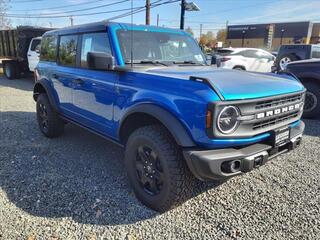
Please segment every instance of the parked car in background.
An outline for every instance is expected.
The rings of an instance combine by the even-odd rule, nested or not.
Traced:
[[[0,58],[2,58],[2,65],[4,72],[5,76],[9,79],[19,78],[21,74],[26,72],[33,71],[39,60],[40,49],[41,35],[47,31],[52,29],[45,28],[41,28],[26,26],[20,26],[15,29],[7,30],[0,30]]]
[[[273,69],[273,72],[283,70],[287,64],[291,62],[296,61],[314,58],[320,58],[320,45],[302,44],[294,44],[290,45],[282,45],[279,50],[278,53]]]
[[[305,88],[298,80],[289,76],[281,76],[220,69],[207,65],[205,57],[195,40],[187,33],[180,30],[110,22],[99,22],[56,30],[45,33],[42,40],[40,61],[35,71],[36,80],[33,96],[36,102],[37,120],[40,131],[47,137],[52,138],[62,135],[65,122],[71,122],[114,142],[125,148],[125,165],[128,177],[136,195],[141,202],[157,211],[165,211],[177,205],[191,195],[195,185],[195,177],[201,180],[214,179],[226,179],[254,169],[264,164],[270,159],[295,148],[299,145],[305,125],[300,119],[302,114]]]
[[[304,117],[312,118],[320,116],[320,59],[313,59],[307,60],[298,61],[287,64],[284,68],[284,72],[291,73],[298,77],[307,90],[304,108]]]
[[[273,55],[266,51],[260,49],[250,48],[228,48],[224,49],[220,49],[217,53],[217,66],[228,69],[233,69],[250,71],[261,72],[271,72],[271,67],[273,66],[275,58]]]

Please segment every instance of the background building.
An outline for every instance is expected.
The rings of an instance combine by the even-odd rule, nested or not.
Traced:
[[[263,24],[241,25],[232,25],[228,26],[226,45],[233,47],[247,47],[262,48],[270,50],[276,50],[281,44],[308,43],[320,43],[320,23],[313,23],[309,21],[304,22],[299,22],[277,23]]]

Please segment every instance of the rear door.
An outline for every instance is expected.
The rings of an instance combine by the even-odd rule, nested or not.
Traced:
[[[41,40],[40,38],[33,38],[30,43],[27,55],[28,57],[28,61],[29,69],[30,71],[34,71],[34,69],[37,65],[39,61],[40,52]]]
[[[59,99],[60,105],[62,111],[66,116],[74,118],[76,116],[75,112],[75,108],[72,101],[72,90],[75,79],[77,79],[76,58],[77,47],[78,39],[78,35],[63,35],[59,37],[58,58],[58,63],[56,67],[52,70],[51,77],[54,87],[57,93]]]
[[[93,32],[91,33],[85,33],[81,35],[79,45],[79,66],[77,70],[77,76],[76,81],[73,85],[73,102],[79,122],[86,126],[109,136],[115,135],[113,128],[113,106],[116,95],[115,88],[115,84],[118,79],[118,73],[111,71],[92,70],[88,68],[87,61],[87,52],[102,52],[112,55],[110,44],[107,32]]]

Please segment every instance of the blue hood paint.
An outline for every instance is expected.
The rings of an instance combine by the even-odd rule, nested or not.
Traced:
[[[268,74],[248,72],[236,70],[219,69],[212,66],[177,66],[173,67],[166,67],[154,68],[146,70],[146,73],[160,75],[166,77],[177,78],[187,80],[192,76],[207,78],[217,91],[223,96],[225,100],[233,100],[250,99],[267,97],[296,92],[301,91],[304,89],[303,85],[297,80],[288,76],[282,76],[274,74]]]

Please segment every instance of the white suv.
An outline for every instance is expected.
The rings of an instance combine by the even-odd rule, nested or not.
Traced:
[[[261,72],[271,72],[271,67],[273,66],[275,58],[272,54],[266,51],[260,49],[250,48],[223,48],[216,51],[217,59],[217,66],[222,68],[242,70]]]

